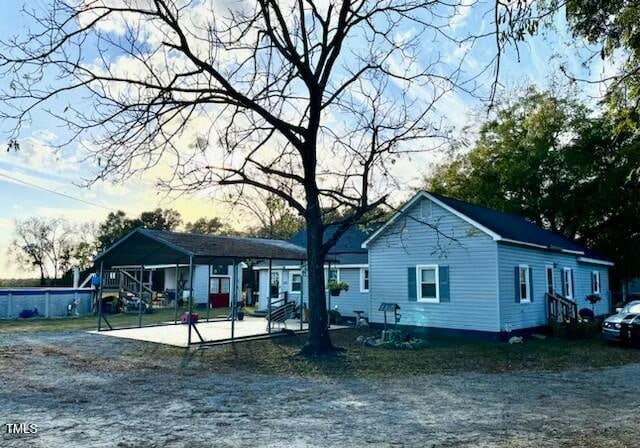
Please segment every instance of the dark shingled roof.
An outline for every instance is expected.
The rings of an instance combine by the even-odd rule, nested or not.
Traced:
[[[588,256],[606,261],[607,258],[590,250],[576,241],[567,238],[561,235],[545,229],[519,215],[494,210],[434,193],[428,192],[433,197],[504,238],[526,243],[539,245],[554,249],[560,249],[584,252]]]
[[[370,225],[368,229],[364,230],[358,226],[353,226],[346,231],[329,252],[329,253],[339,264],[364,264],[368,263],[368,253],[367,249],[363,249],[361,245],[380,225]],[[302,229],[288,241],[300,247],[306,248],[307,240],[307,234],[306,229]],[[329,225],[324,234],[323,240],[326,241],[333,236],[338,227],[337,225]]]
[[[194,256],[194,263],[200,262],[205,263],[224,258],[284,259],[297,260],[306,260],[306,250],[287,241],[253,238],[222,236],[206,234],[183,233],[139,228],[129,234],[96,257],[96,262],[103,260],[108,265],[126,265],[178,263],[184,263],[190,256]]]

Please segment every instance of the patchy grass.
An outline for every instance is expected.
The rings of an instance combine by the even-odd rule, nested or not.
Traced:
[[[89,316],[52,318],[40,318],[0,320],[0,333],[22,332],[63,331],[76,330],[94,330],[97,326],[97,316]],[[173,322],[175,315],[175,309],[159,309],[150,314],[142,314],[142,325],[157,324],[167,322]],[[114,328],[121,328],[131,326],[137,326],[139,321],[139,317],[137,313],[122,313],[118,314],[108,314],[105,316]],[[218,308],[210,310],[209,314],[210,318],[227,316],[229,312],[229,308]],[[206,310],[195,310],[202,318],[206,318]],[[178,310],[178,317],[188,309],[183,307]],[[103,327],[107,327],[103,321]]]
[[[334,344],[347,350],[342,353],[312,359],[298,354],[306,340],[306,335],[301,335],[206,348],[190,353],[189,357],[200,362],[207,372],[216,371],[226,372],[243,371],[258,374],[271,374],[293,376],[364,377],[393,377],[464,372],[494,373],[520,371],[549,371],[580,370],[624,365],[630,363],[640,363],[640,350],[611,346],[596,337],[588,340],[571,341],[559,339],[527,340],[524,344],[514,345],[492,341],[481,341],[450,337],[429,337],[427,348],[413,351],[405,351],[361,346],[354,340],[360,334],[374,331],[349,329],[332,332]],[[140,355],[144,358],[146,349],[160,357],[185,357],[184,352],[166,347],[160,349],[146,345]]]
[[[295,376],[360,377],[396,377],[464,372],[493,373],[520,371],[550,371],[581,370],[640,363],[640,350],[608,345],[597,336],[587,340],[567,340],[555,338],[544,340],[531,339],[522,344],[511,345],[499,342],[476,340],[459,337],[429,336],[427,348],[411,351],[364,347],[356,342],[357,335],[377,333],[372,329],[348,329],[331,332],[334,344],[347,350],[334,355],[312,358],[301,356],[300,351],[306,341],[306,334],[188,350],[150,343],[117,341],[107,337],[93,336],[99,339],[92,345],[90,357],[100,356],[116,364],[146,366],[180,366],[183,372],[191,374],[218,372],[230,373],[242,371],[250,373]],[[90,316],[77,318],[0,321],[0,333],[81,330],[95,329],[96,317]],[[109,315],[113,326],[137,325],[137,314]],[[173,320],[173,311],[166,310],[142,317],[147,324],[152,315],[155,321]],[[215,315],[226,315],[227,309],[216,309]],[[78,356],[90,355],[80,350]]]

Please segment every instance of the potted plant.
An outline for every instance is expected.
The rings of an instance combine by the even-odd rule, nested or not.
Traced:
[[[347,291],[349,290],[349,286],[346,282],[331,278],[328,283],[328,288],[332,296],[339,296],[341,291]]]

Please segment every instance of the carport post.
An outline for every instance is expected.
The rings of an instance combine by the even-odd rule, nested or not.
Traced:
[[[236,293],[237,295],[237,267],[236,260],[234,257],[232,266],[233,278],[233,293],[231,294],[232,300],[232,304],[231,313],[232,317],[231,328],[231,336],[232,342],[234,339],[236,313],[237,299]]]
[[[176,264],[176,270],[175,285],[174,306],[174,324],[177,324],[178,312],[178,282],[179,266],[177,262]]]
[[[327,283],[326,281],[327,286],[326,291],[327,289],[327,318],[328,316],[327,323],[327,328],[330,328],[331,324],[331,316],[329,312],[330,312],[331,308],[331,295],[330,291],[328,287],[328,283],[331,279],[331,263],[332,262],[328,261],[327,278]]]
[[[144,268],[142,264],[140,267],[140,274],[139,295],[139,329],[142,325],[142,320],[143,292],[143,282]]]
[[[193,292],[193,256],[189,256],[189,304],[188,327],[188,347],[192,346],[191,345],[191,328],[192,324]]]
[[[268,312],[267,316],[268,322],[268,332],[270,335],[271,331],[271,304],[272,272],[272,260],[271,258],[269,259],[268,276],[267,301],[268,301]]]
[[[101,261],[100,266],[100,273],[99,282],[96,301],[98,309],[98,315],[97,330],[99,331],[101,330],[102,308],[102,295],[103,273],[103,261]]]
[[[303,308],[304,300],[303,302],[304,290],[304,274],[303,276],[304,263],[302,260],[300,263],[300,318],[300,330],[303,330]]]
[[[208,277],[208,281],[207,292],[208,290],[207,299],[207,307],[206,305],[207,312],[206,317],[206,321],[209,322],[210,317],[211,299],[210,301],[211,291],[211,277],[212,273],[211,264],[209,264],[208,267],[208,273],[209,271]]]

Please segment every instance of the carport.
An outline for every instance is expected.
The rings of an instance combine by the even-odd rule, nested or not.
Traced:
[[[118,337],[142,340],[184,347],[197,345],[221,343],[280,334],[272,325],[280,305],[271,307],[266,318],[248,317],[242,320],[238,320],[238,309],[242,299],[238,295],[238,266],[242,261],[249,260],[268,262],[271,270],[272,260],[300,261],[301,266],[306,258],[306,249],[281,240],[206,235],[143,229],[136,229],[96,257],[95,264],[98,268],[99,275],[97,333]],[[165,266],[175,266],[175,270],[188,268],[188,309],[182,322],[178,320],[178,289],[175,298],[175,313],[173,319],[143,326],[144,273],[149,266]],[[210,319],[205,322],[196,322],[194,318],[194,269],[195,265],[206,265],[210,268],[221,265],[232,266],[232,280],[233,286],[228,317]],[[139,275],[123,274],[120,283],[129,282],[139,289],[139,317],[137,325],[127,325],[116,328],[110,324],[110,319],[103,311],[103,292],[110,279],[105,279],[105,273],[123,267]],[[297,303],[288,302],[288,311],[297,310],[299,318],[292,321],[284,317],[279,324],[292,331],[306,331],[306,325],[303,321],[303,293]]]

